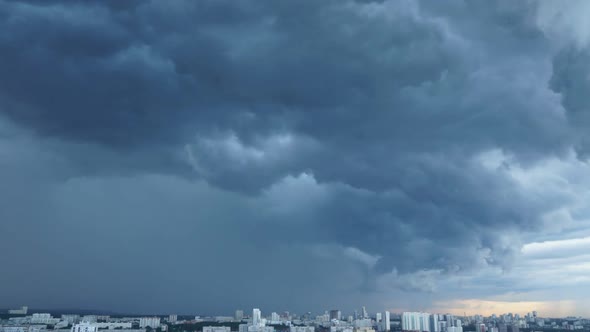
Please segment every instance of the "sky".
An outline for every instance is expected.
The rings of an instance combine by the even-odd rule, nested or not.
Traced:
[[[590,1],[515,1],[229,0],[113,1],[0,0],[0,253],[0,307],[100,309],[126,313],[231,314],[237,309],[270,311],[317,312],[337,308],[347,313],[364,305],[369,310],[415,310],[475,314],[539,311],[539,316],[590,315],[590,167],[590,22]]]

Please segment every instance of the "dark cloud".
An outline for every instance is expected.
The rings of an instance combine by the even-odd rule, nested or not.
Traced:
[[[128,287],[125,302],[115,305],[122,310],[176,308],[171,298],[178,295],[191,309],[218,310],[261,303],[272,307],[281,301],[272,297],[293,297],[290,288],[303,296],[292,305],[303,310],[315,293],[334,305],[354,296],[384,305],[378,294],[386,284],[390,292],[437,289],[435,280],[485,267],[509,269],[520,251],[523,234],[543,233],[545,214],[572,199],[566,193],[543,195],[532,192],[510,169],[530,169],[547,158],[561,158],[584,142],[580,133],[586,124],[584,94],[587,52],[574,48],[561,51],[552,61],[552,44],[535,22],[536,2],[450,2],[446,3],[397,1],[139,1],[0,1],[0,100],[2,153],[7,157],[1,177],[9,186],[0,191],[5,249],[31,231],[35,242],[18,256],[30,260],[39,252],[43,284],[28,278],[27,286],[36,290],[22,297],[34,303],[37,293],[56,298],[47,288],[72,287],[62,299],[78,303],[74,296],[86,281],[98,290],[90,295],[100,306],[112,306],[109,290]],[[82,262],[101,268],[109,278],[98,278],[79,270],[66,279],[59,273]],[[165,303],[144,306],[132,299],[144,289],[152,289]],[[192,306],[187,291],[212,301]],[[16,283],[20,273],[13,270],[0,281]],[[187,287],[180,293],[160,285],[171,284]],[[340,278],[326,277],[323,270],[334,270]],[[42,303],[56,307],[68,302],[57,300]],[[7,297],[16,297],[24,288],[13,288]],[[13,260],[0,262],[14,268]],[[253,286],[244,292],[243,283]]]

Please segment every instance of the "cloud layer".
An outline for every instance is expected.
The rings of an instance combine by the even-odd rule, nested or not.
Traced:
[[[7,307],[25,302],[38,307],[90,306],[125,311],[231,312],[236,307],[261,306],[270,310],[322,310],[332,306],[349,310],[364,303],[375,310],[409,305],[409,309],[428,308],[443,300],[460,301],[519,293],[542,292],[529,302],[543,302],[551,277],[526,286],[522,278],[528,273],[544,273],[541,259],[567,259],[570,249],[588,241],[588,214],[581,197],[586,197],[588,136],[587,77],[588,37],[577,11],[544,2],[487,1],[438,3],[405,1],[180,1],[112,1],[0,1],[0,228],[0,249],[13,255],[0,258],[8,273],[0,274],[0,282],[15,285],[0,293]],[[149,290],[158,300],[147,304],[139,298]],[[403,298],[422,291],[421,303]],[[573,279],[575,285],[587,284],[588,279]]]

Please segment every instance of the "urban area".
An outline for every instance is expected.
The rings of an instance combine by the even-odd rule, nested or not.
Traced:
[[[24,305],[21,309],[8,310],[0,314],[0,332],[43,332],[47,331],[64,332],[98,332],[104,330],[124,330],[120,332],[376,332],[403,331],[426,332],[531,332],[583,330],[590,330],[590,321],[579,317],[551,318],[540,317],[535,310],[523,316],[510,313],[485,317],[481,315],[463,316],[448,314],[435,314],[424,312],[407,312],[395,313],[388,311],[369,313],[365,307],[348,315],[343,315],[340,310],[330,310],[316,316],[309,312],[300,315],[288,312],[273,312],[265,317],[259,308],[249,312],[236,310],[234,316],[182,316],[173,314],[162,316],[144,316],[83,314],[76,313],[34,312]]]

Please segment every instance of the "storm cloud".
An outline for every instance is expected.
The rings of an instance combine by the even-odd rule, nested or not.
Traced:
[[[365,303],[370,309],[395,308],[422,309],[440,300],[458,300],[548,289],[541,282],[526,287],[517,275],[538,270],[544,251],[529,252],[544,242],[587,238],[589,211],[584,206],[588,148],[588,48],[584,28],[562,18],[577,12],[544,2],[480,1],[417,2],[413,1],[172,1],[0,1],[0,246],[1,284],[0,306],[88,307],[129,312],[230,313],[233,309],[260,306],[266,310],[318,311],[335,307],[350,310]],[[422,303],[404,298],[423,293]],[[154,301],[141,300],[149,291]]]

